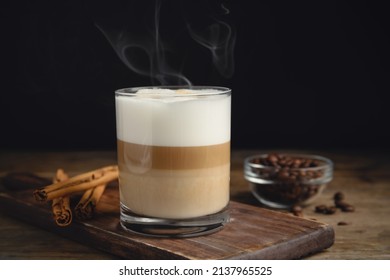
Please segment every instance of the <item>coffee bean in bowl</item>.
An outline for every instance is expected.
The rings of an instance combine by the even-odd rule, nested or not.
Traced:
[[[304,206],[309,204],[315,200],[322,192],[333,177],[333,162],[329,159],[316,155],[294,154],[281,154],[274,153],[270,154],[262,154],[250,156],[244,160],[244,175],[249,184],[252,193],[261,203],[269,207],[287,209],[297,205]]]

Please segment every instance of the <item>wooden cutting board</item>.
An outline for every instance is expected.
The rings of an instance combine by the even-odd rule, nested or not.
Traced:
[[[94,219],[87,221],[80,221],[74,220],[69,227],[60,227],[55,224],[52,217],[50,204],[35,201],[32,195],[32,190],[14,191],[6,191],[0,187],[0,210],[10,215],[68,238],[124,258],[133,259],[295,259],[318,252],[331,246],[334,242],[334,229],[329,225],[279,212],[232,201],[230,207],[231,221],[222,230],[209,235],[183,239],[155,238],[145,237],[130,233],[122,229],[119,223],[119,206],[118,189],[114,187],[106,190],[99,203]]]

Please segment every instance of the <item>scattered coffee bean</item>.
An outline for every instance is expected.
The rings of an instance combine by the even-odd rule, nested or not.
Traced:
[[[342,192],[338,192],[334,194],[334,202],[336,207],[341,209],[344,212],[353,212],[355,211],[355,207],[352,205],[346,202],[345,201],[345,196]]]
[[[327,207],[326,205],[319,205],[315,207],[315,211],[319,213],[324,213]]]
[[[315,212],[325,214],[334,214],[337,210],[337,208],[341,209],[341,211],[346,212],[354,212],[356,208],[352,205],[344,201],[345,197],[344,193],[340,192],[336,192],[333,197],[335,206],[333,206],[319,205],[315,207]]]
[[[341,209],[344,212],[353,212],[355,211],[355,207],[352,205],[343,201],[337,201],[339,202],[335,203],[336,207]]]
[[[319,205],[315,207],[315,212],[325,214],[334,214],[337,210],[337,208],[333,206]]]
[[[342,211],[345,212],[354,212],[355,211],[355,207],[353,205],[349,205],[346,207],[342,208]]]
[[[303,217],[302,207],[301,207],[297,205],[296,205],[294,206],[293,206],[291,210],[292,214],[299,217]]]
[[[337,208],[333,206],[331,206],[327,208],[325,214],[334,214],[337,210]]]
[[[344,200],[345,196],[344,193],[340,192],[338,192],[334,194],[334,199],[335,203],[336,201],[340,201]]]
[[[340,223],[339,221],[337,225],[342,226],[349,225],[349,223],[342,221],[340,221]]]

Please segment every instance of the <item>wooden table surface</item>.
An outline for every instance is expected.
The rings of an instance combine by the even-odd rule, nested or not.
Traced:
[[[335,231],[335,243],[331,248],[316,254],[307,257],[307,259],[390,259],[390,153],[378,151],[335,151],[309,150],[301,151],[275,151],[279,152],[298,152],[321,155],[332,159],[335,165],[334,178],[322,195],[311,205],[304,208],[303,212],[305,218],[316,220],[332,225]],[[0,259],[117,259],[117,257],[67,239],[37,227],[10,217],[7,213],[0,212]],[[15,151],[0,151],[0,177],[11,171],[25,171],[32,172],[45,177],[52,177],[57,168],[64,168],[70,175],[74,175],[107,165],[116,163],[116,151],[47,152]],[[255,150],[233,150],[232,154],[231,175],[231,200],[261,206],[253,197],[243,176],[243,160],[246,156],[267,151]],[[347,201],[356,207],[356,211],[351,213],[339,212],[332,215],[319,214],[314,212],[315,205],[324,204],[331,205],[333,194],[339,191],[345,192]],[[342,221],[349,225],[337,225]]]

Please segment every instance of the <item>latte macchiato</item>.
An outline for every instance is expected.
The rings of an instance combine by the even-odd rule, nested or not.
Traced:
[[[229,201],[230,153],[230,115],[231,99],[230,92],[223,88],[206,88],[184,89],[185,88],[133,88],[131,93],[116,91],[116,98],[117,140],[121,207],[126,210],[137,215],[151,218],[176,219],[190,219],[217,213],[225,208]]]

